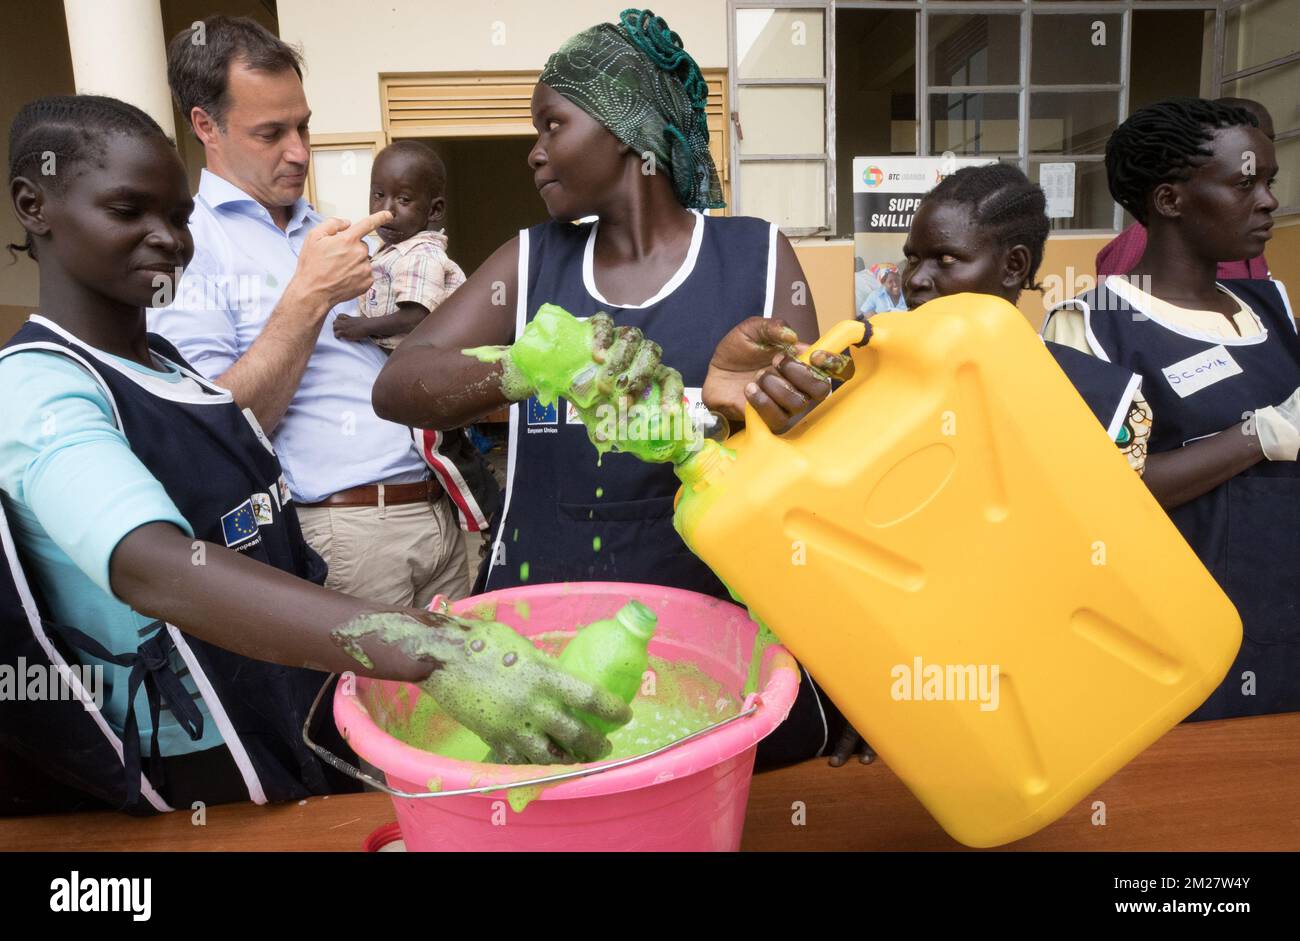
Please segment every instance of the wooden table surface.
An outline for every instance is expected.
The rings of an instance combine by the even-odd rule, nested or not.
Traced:
[[[1300,850],[1300,713],[1177,726],[1053,825],[1006,848],[1020,850],[1108,850],[1229,851]],[[357,851],[369,833],[395,819],[389,796],[374,792],[313,798],[304,802],[262,807],[247,803],[209,807],[205,826],[192,826],[190,814],[182,812],[142,819],[107,813],[0,819],[0,850],[109,851],[191,850],[196,851]],[[960,850],[882,762],[831,768],[821,759],[757,776],[752,785],[743,845],[744,850]],[[1092,803],[1105,801],[1106,826],[1093,826]],[[803,802],[804,824],[796,825],[794,802]]]

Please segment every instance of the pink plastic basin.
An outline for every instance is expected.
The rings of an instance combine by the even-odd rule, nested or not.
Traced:
[[[783,647],[772,645],[764,651],[757,690],[757,712],[657,756],[613,770],[548,786],[519,814],[508,805],[505,789],[484,794],[428,798],[392,798],[407,850],[542,851],[546,850],[733,851],[739,849],[756,747],[787,716],[796,696],[799,679],[797,664]],[[485,602],[497,602],[496,617],[526,635],[566,630],[611,616],[632,597],[650,606],[660,618],[649,652],[668,661],[690,661],[738,698],[747,678],[757,626],[735,605],[692,592],[632,583],[566,583],[519,587],[468,598],[453,605],[453,613],[464,613]],[[535,778],[575,766],[503,766],[453,760],[408,745],[387,733],[372,717],[367,702],[393,715],[412,707],[418,691],[404,683],[357,678],[353,690],[337,685],[333,707],[337,725],[356,753],[384,772],[389,786],[405,792],[448,791]]]

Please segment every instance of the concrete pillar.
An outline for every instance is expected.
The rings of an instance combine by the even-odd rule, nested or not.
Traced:
[[[165,132],[175,138],[173,111],[166,73],[166,54],[160,0],[63,0],[76,89],[78,93],[112,96],[135,105],[155,119]]]

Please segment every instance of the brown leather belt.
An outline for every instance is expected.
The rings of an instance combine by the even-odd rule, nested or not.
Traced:
[[[437,494],[439,489],[434,480],[430,479],[414,483],[364,485],[337,492],[318,502],[299,505],[308,508],[354,506],[378,506],[407,504],[431,501]]]

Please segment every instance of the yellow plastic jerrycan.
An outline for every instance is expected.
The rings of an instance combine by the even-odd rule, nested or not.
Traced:
[[[971,847],[995,846],[1024,837],[1055,820],[1204,701],[1225,675],[1241,642],[1241,625],[1236,610],[1135,474],[1017,309],[999,298],[968,294],[940,298],[916,310],[876,316],[869,345],[851,350],[857,373],[786,436],[772,435],[750,408],[744,430],[684,464],[674,523],[687,543],[804,664],[861,733],[952,837]],[[861,340],[863,325],[845,321],[812,347],[837,351]]]

